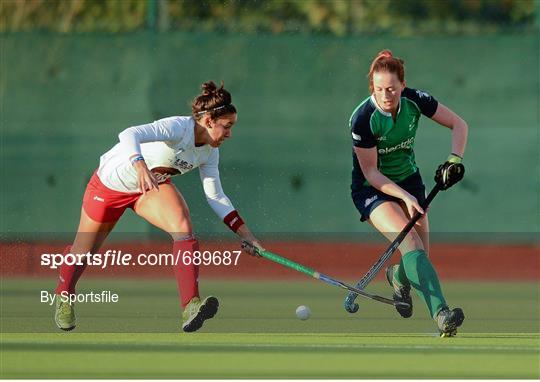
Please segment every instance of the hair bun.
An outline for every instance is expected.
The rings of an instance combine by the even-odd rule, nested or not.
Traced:
[[[393,56],[392,52],[390,50],[386,49],[378,53],[377,58],[377,59],[386,58],[392,58]]]
[[[201,85],[202,92],[193,100],[191,105],[194,118],[198,119],[207,113],[213,118],[216,118],[222,115],[236,113],[236,109],[232,103],[232,99],[230,94],[224,87],[224,83],[222,80],[219,88],[214,81],[208,81]]]
[[[212,81],[208,81],[210,82],[206,82],[201,86],[202,90],[202,95],[204,96],[208,96],[213,94],[216,93],[217,89],[217,88],[216,84]]]

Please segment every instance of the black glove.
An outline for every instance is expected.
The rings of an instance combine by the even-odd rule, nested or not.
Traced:
[[[435,182],[440,186],[441,190],[445,190],[451,187],[458,182],[463,178],[465,172],[465,168],[461,162],[462,158],[455,154],[451,154],[445,163],[440,165],[436,171],[435,178]]]

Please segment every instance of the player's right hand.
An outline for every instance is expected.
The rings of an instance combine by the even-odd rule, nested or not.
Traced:
[[[451,187],[455,184],[462,180],[464,175],[465,169],[462,163],[462,158],[455,154],[451,154],[445,163],[440,165],[436,170],[435,179],[441,190],[445,190]]]
[[[156,178],[153,173],[149,170],[146,164],[143,160],[135,162],[134,166],[137,172],[138,184],[140,192],[144,194],[148,191],[155,189],[159,191],[159,187],[158,182]]]
[[[415,197],[409,194],[410,195],[408,195],[402,199],[406,205],[409,216],[412,217],[414,216],[415,212],[419,212],[420,214],[424,214],[425,212],[423,208],[420,205]]]
[[[260,257],[258,251],[264,251],[264,249],[260,243],[255,239],[256,240],[242,240],[242,242],[241,246],[243,251],[252,256],[259,257]]]

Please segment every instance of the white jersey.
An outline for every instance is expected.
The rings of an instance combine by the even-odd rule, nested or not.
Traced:
[[[218,167],[219,161],[219,150],[209,145],[195,147],[195,123],[192,117],[175,116],[158,120],[152,123],[131,127],[123,131],[119,135],[120,142],[101,156],[97,174],[102,183],[110,189],[127,193],[139,193],[137,178],[137,173],[129,159],[135,155],[142,155],[148,167],[156,177],[160,183],[174,175],[186,173],[193,169],[198,167],[202,184],[208,203],[221,219],[235,210],[230,201],[223,191],[220,180]]]

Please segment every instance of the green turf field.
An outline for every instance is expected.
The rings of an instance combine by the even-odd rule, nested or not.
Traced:
[[[0,366],[1,378],[303,378],[540,378],[539,291],[537,283],[443,283],[449,302],[462,305],[467,317],[458,337],[447,339],[437,338],[434,325],[423,307],[417,304],[413,319],[403,320],[390,307],[367,300],[361,300],[361,311],[355,315],[348,314],[341,308],[343,291],[314,281],[298,282],[202,282],[202,292],[218,295],[222,305],[218,316],[207,323],[199,333],[181,334],[174,280],[165,281],[82,280],[79,291],[111,289],[121,296],[118,304],[81,304],[77,306],[79,328],[71,333],[56,333],[52,318],[52,308],[39,302],[39,289],[51,289],[52,280],[1,280],[1,307],[2,329]],[[294,317],[294,309],[301,304],[309,305],[313,313],[311,320],[301,322]],[[379,282],[371,291],[388,294],[387,287]]]

